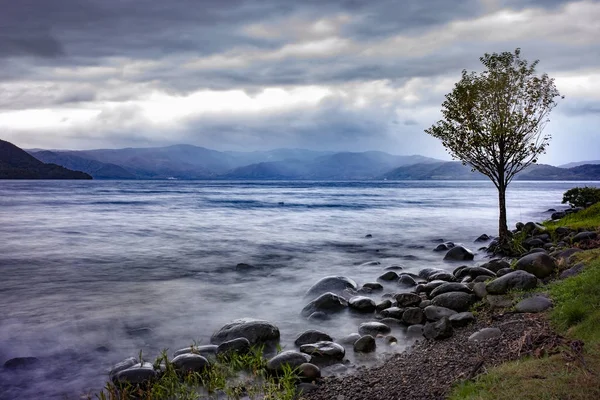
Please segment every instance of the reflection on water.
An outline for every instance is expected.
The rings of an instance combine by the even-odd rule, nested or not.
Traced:
[[[105,181],[77,182],[0,182],[0,364],[13,357],[34,356],[40,358],[40,367],[14,372],[0,371],[0,398],[78,398],[78,394],[102,386],[108,366],[141,350],[151,357],[164,348],[177,349],[195,342],[205,344],[213,331],[238,316],[268,319],[280,327],[284,349],[293,348],[293,338],[305,328],[321,328],[337,338],[356,331],[363,319],[347,313],[319,325],[310,324],[298,315],[306,301],[302,296],[311,284],[326,275],[345,275],[361,284],[376,279],[387,265],[398,264],[413,273],[424,267],[455,268],[441,260],[441,254],[432,252],[434,239],[454,240],[476,249],[473,240],[482,233],[493,233],[497,227],[496,191],[488,182],[129,182]],[[546,208],[560,207],[561,194],[575,183],[545,182],[514,182],[509,192],[509,221],[544,218]],[[404,349],[403,331],[395,330],[400,343],[395,349]],[[254,269],[235,270],[238,263],[253,264]],[[370,362],[370,358],[355,360],[350,350],[347,356],[356,363]],[[398,286],[388,284],[385,292],[399,291]],[[380,261],[380,265],[362,264],[369,261]]]

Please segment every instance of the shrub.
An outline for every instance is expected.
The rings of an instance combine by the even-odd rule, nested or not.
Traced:
[[[578,187],[570,189],[563,194],[562,204],[569,203],[573,207],[587,207],[593,204],[600,202],[600,188],[590,187]]]

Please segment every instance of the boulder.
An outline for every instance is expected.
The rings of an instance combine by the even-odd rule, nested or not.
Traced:
[[[344,345],[354,345],[354,344],[357,340],[361,338],[361,335],[357,333],[353,333],[351,334],[346,336],[336,341],[337,342]]]
[[[428,280],[430,276],[436,273],[441,272],[445,272],[444,270],[435,268],[425,268],[421,270],[420,270],[418,274],[419,277],[423,279]]]
[[[422,300],[421,297],[416,294],[412,293],[400,293],[395,296],[395,298],[397,306],[401,308],[404,307],[418,306]]]
[[[218,346],[217,351],[217,355],[228,355],[234,353],[243,354],[247,354],[250,350],[251,344],[249,340],[243,337],[238,337],[240,338],[233,339],[222,343]]]
[[[311,361],[311,357],[307,354],[291,350],[281,352],[272,358],[267,361],[267,369],[271,372],[277,373],[282,371],[284,365],[288,365],[293,368],[298,367],[303,364]]]
[[[405,310],[405,308],[394,307],[390,307],[390,308],[385,309],[380,312],[381,316],[385,318],[392,318],[400,320],[402,317]]]
[[[18,357],[7,360],[4,364],[4,368],[13,370],[18,369],[23,369],[33,367],[39,364],[40,360],[35,357]],[[135,365],[136,362],[134,358],[124,360],[129,363],[133,359],[133,363],[122,369],[125,369]],[[113,369],[118,366],[120,365],[118,363]],[[113,372],[111,369],[111,375]]]
[[[363,336],[354,343],[353,348],[355,352],[365,353],[369,353],[375,351],[376,347],[376,342],[373,336],[369,335],[364,335],[366,336]]]
[[[597,233],[595,232],[585,231],[577,234],[572,238],[572,242],[575,243],[582,241],[591,240],[593,240],[597,238]]]
[[[432,305],[432,304],[431,300],[423,300],[419,305],[419,307],[423,309],[431,305]]]
[[[455,281],[455,277],[450,273],[445,271],[441,271],[432,275],[427,279],[430,281],[435,281],[442,280],[440,281],[450,282]]]
[[[343,310],[348,307],[347,301],[343,298],[333,293],[329,292],[323,294],[309,303],[302,309],[301,314],[302,316],[307,317],[316,312],[322,312],[328,314],[338,312]]]
[[[357,312],[366,313],[373,313],[376,309],[376,303],[371,299],[367,297],[361,296],[356,296],[351,298],[348,302],[350,309]]]
[[[116,374],[122,371],[132,367],[140,362],[139,360],[133,357],[130,357],[116,364],[110,369],[109,376],[110,380],[114,381]],[[33,357],[22,358],[12,359],[7,361],[4,365],[6,369],[7,367],[7,363],[11,362],[14,360],[28,359]],[[11,368],[10,365],[8,368]]]
[[[338,294],[347,289],[356,290],[358,289],[357,284],[353,280],[346,277],[340,276],[330,276],[323,278],[313,285],[306,293],[306,297],[314,298],[328,292],[332,292]]]
[[[544,253],[533,253],[520,258],[515,265],[515,269],[525,271],[532,274],[541,279],[545,278],[551,275],[556,271],[557,267],[556,263],[552,257]]]
[[[484,328],[469,336],[468,341],[471,342],[480,342],[500,337],[502,333],[500,329],[496,328]]]
[[[444,257],[444,260],[453,261],[457,261],[474,260],[474,254],[469,250],[462,246],[456,246],[449,250]]]
[[[345,355],[345,350],[343,346],[334,342],[328,341],[322,341],[315,343],[311,344],[307,344],[300,346],[300,352],[308,354],[312,357],[313,362],[337,360],[343,359]]]
[[[460,313],[454,314],[449,317],[449,319],[453,327],[463,327],[468,325],[474,322],[475,320],[475,316],[470,312],[462,312]]]
[[[187,354],[189,353],[201,355],[205,357],[208,355],[216,355],[218,347],[217,345],[204,345],[200,346],[193,346],[185,348],[175,351],[174,358],[182,354]]]
[[[424,312],[425,316],[428,321],[437,321],[445,317],[449,317],[452,315],[457,314],[457,312],[448,308],[433,305],[431,306],[425,307]]]
[[[491,237],[486,234],[482,234],[473,242],[477,243],[486,242],[492,239],[491,238]]]
[[[473,285],[473,293],[480,299],[482,299],[487,295],[486,284],[482,282],[478,282]]]
[[[455,245],[453,242],[445,242],[438,245],[434,248],[434,251],[440,252],[441,251],[447,251],[456,246]]]
[[[280,336],[280,330],[274,325],[267,321],[249,318],[234,320],[220,329],[211,336],[211,343],[217,345],[230,340],[240,338],[247,338],[251,345],[265,343],[278,340]]]
[[[579,263],[574,266],[568,269],[563,271],[560,275],[560,279],[565,279],[569,277],[577,275],[582,272],[585,268],[585,267],[584,263]]]
[[[483,268],[484,268],[495,273],[496,273],[501,269],[506,268],[510,268],[510,263],[502,259],[493,259],[479,266]]]
[[[509,291],[514,290],[527,290],[535,288],[537,285],[537,280],[536,276],[525,271],[517,270],[518,271],[513,271],[494,280],[486,284],[486,291],[491,294],[505,294]]]
[[[488,269],[480,266],[475,266],[471,267],[466,267],[455,271],[456,278],[460,279],[466,276],[470,276],[471,278],[475,278],[479,276],[496,277],[495,273]]]
[[[398,276],[400,277],[399,278],[398,282],[401,286],[402,285],[409,287],[415,286],[418,284],[417,283],[413,277],[407,274],[402,274]]]
[[[362,288],[366,288],[372,291],[379,291],[383,290],[383,286],[379,283],[375,282],[368,282],[363,285]]]
[[[388,271],[386,272],[377,278],[378,280],[385,281],[396,281],[399,279],[399,275],[396,272],[392,271]]]
[[[534,222],[528,222],[523,226],[522,230],[528,234],[533,235],[541,234],[546,233],[547,229],[543,226]]]
[[[472,291],[467,285],[460,283],[446,283],[439,286],[432,291],[431,290],[430,296],[432,298],[444,293],[457,292],[472,293]]]
[[[472,295],[466,293],[460,292],[450,292],[441,294],[432,299],[432,303],[438,306],[448,308],[459,312],[463,311],[467,311],[473,303]]]
[[[523,229],[525,225],[521,222],[517,222],[515,226],[517,231],[519,231],[523,230]]]
[[[113,382],[118,385],[119,384],[127,384],[135,386],[144,384],[153,380],[157,378],[157,373],[151,363],[145,362],[142,364],[138,363],[126,369],[120,371],[114,375]]]
[[[422,337],[423,335],[423,325],[418,324],[416,325],[412,325],[408,327],[406,333],[407,337]]]
[[[309,382],[313,382],[321,378],[321,372],[320,368],[313,364],[309,363],[303,363],[298,366],[297,369],[301,380]]]
[[[204,357],[197,354],[187,353],[176,356],[172,361],[172,363],[176,371],[183,374],[187,374],[191,372],[195,372],[200,373],[204,372],[210,365],[209,361]]]
[[[417,293],[424,292],[428,294],[436,288],[441,285],[446,283],[448,282],[440,280],[438,281],[433,281],[426,284],[422,284],[417,286],[415,290],[416,290]]]
[[[560,237],[563,237],[569,235],[571,231],[569,228],[565,227],[558,227],[555,229],[555,233]]]
[[[425,316],[423,310],[419,307],[411,307],[406,309],[402,315],[402,321],[408,325],[420,324],[424,322]]]
[[[496,274],[498,278],[499,277],[503,276],[514,271],[512,268],[503,268],[499,270],[498,270]]]
[[[444,317],[439,320],[435,322],[428,322],[424,325],[423,330],[423,336],[428,339],[438,340],[442,340],[451,337],[453,333],[453,329],[448,317]]]
[[[552,255],[557,261],[562,263],[566,262],[567,264],[571,262],[571,257],[575,254],[580,252],[583,250],[576,248],[570,248],[568,249],[559,251],[552,254]]]
[[[320,322],[330,320],[330,316],[324,312],[320,311],[317,311],[312,313],[306,318],[310,321],[313,322]]]
[[[330,335],[321,331],[312,329],[304,332],[297,337],[294,343],[297,347],[305,344],[315,343],[321,341],[331,341],[333,340]]]
[[[546,310],[552,306],[552,302],[546,297],[537,295],[535,296],[529,297],[522,300],[515,306],[516,312],[529,313],[538,313]]]
[[[377,312],[381,312],[386,309],[392,307],[393,304],[391,300],[390,299],[387,299],[383,300],[379,303],[376,306],[376,310]]]
[[[370,335],[375,337],[380,334],[386,335],[391,332],[391,328],[387,325],[383,323],[377,322],[365,322],[367,323],[362,323],[359,327],[358,331],[360,335]]]

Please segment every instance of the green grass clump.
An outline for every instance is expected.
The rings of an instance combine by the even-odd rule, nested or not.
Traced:
[[[594,230],[600,227],[600,203],[597,203],[581,211],[570,214],[559,220],[545,222],[544,225],[551,230],[561,226],[567,227],[571,229],[590,229]]]
[[[165,351],[155,360],[155,370],[161,365],[164,371],[158,379],[148,383],[143,387],[128,385],[116,385],[111,382],[107,383],[103,391],[93,396],[87,396],[88,399],[107,400],[148,400],[171,399],[191,400],[224,398],[237,400],[242,398],[272,400],[293,400],[296,395],[296,384],[299,380],[298,371],[289,366],[284,366],[282,372],[277,376],[268,373],[266,369],[267,360],[263,356],[263,347],[253,347],[249,353],[245,354],[234,353],[218,357],[204,373],[190,373],[183,375],[175,370]]]

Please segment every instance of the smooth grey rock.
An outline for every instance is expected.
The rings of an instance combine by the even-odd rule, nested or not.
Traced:
[[[351,298],[348,302],[350,309],[357,312],[366,313],[373,313],[376,309],[376,303],[371,299],[367,297],[361,296],[356,296]]]
[[[419,303],[419,307],[423,309],[431,305],[433,305],[432,304],[431,300],[424,300]]]
[[[235,320],[224,326],[212,335],[210,343],[218,345],[226,341],[242,337],[248,339],[251,345],[270,342],[278,340],[280,336],[280,330],[274,325],[267,321],[249,318]]]
[[[315,343],[321,341],[331,341],[333,340],[330,335],[321,331],[310,329],[300,334],[296,339],[294,343],[297,347],[305,344]]]
[[[385,318],[392,318],[400,320],[402,317],[405,310],[405,308],[394,307],[390,307],[380,312],[381,316]]]
[[[445,272],[444,270],[437,268],[425,268],[419,271],[418,275],[420,278],[428,280],[430,276],[436,273],[441,272]]]
[[[552,306],[552,302],[546,297],[537,295],[521,300],[515,307],[516,311],[524,313],[538,313],[546,310]]]
[[[423,335],[423,325],[419,324],[415,325],[412,325],[408,327],[406,333],[407,337],[411,338],[418,337],[422,337]]]
[[[153,380],[157,378],[157,373],[154,369],[152,364],[147,362],[142,363],[144,364],[137,364],[127,369],[120,371],[114,375],[113,381],[115,384],[119,384],[126,383],[132,385],[140,385],[148,382]]]
[[[541,252],[539,253],[529,254],[519,259],[515,265],[515,269],[525,271],[530,273],[541,279],[545,278],[551,275],[556,271],[557,267],[556,263],[553,258],[546,254]]]
[[[525,271],[517,270],[509,273],[486,284],[486,289],[489,294],[504,294],[511,290],[527,290],[535,288],[537,285],[537,280],[536,276]]]
[[[455,245],[453,242],[445,242],[437,245],[434,249],[434,251],[439,252],[443,251],[447,251],[456,246]]]
[[[577,234],[572,238],[572,242],[575,243],[582,241],[591,240],[593,240],[597,238],[597,232],[586,231],[585,232],[581,232]]]
[[[551,214],[551,218],[554,222],[554,220],[558,220],[564,218],[566,215],[567,214],[563,211],[558,211]]]
[[[217,353],[218,345],[204,345],[200,346],[192,346],[177,350],[174,354],[174,358],[182,354],[187,354],[189,353],[198,354],[206,357],[208,355],[214,355]]]
[[[409,287],[416,286],[417,284],[416,280],[411,276],[407,274],[401,274],[400,276],[399,274],[398,284],[401,285],[407,286]]]
[[[111,369],[109,373],[109,378],[112,380],[118,372],[128,369],[139,363],[139,360],[133,357],[130,357],[114,365]],[[23,358],[19,358],[15,360],[18,360]],[[4,366],[6,367],[6,362]]]
[[[365,353],[369,353],[375,351],[376,349],[376,342],[373,336],[369,335],[364,335],[366,336],[363,336],[354,343],[353,348],[355,352]]]
[[[400,293],[395,296],[395,298],[397,306],[401,308],[404,307],[418,306],[422,300],[422,298],[416,294],[412,293]]]
[[[482,234],[473,242],[477,243],[486,242],[492,239],[491,238],[491,237],[486,234]]]
[[[441,294],[453,292],[457,292],[472,293],[472,291],[467,285],[460,283],[449,283],[451,282],[440,285],[430,292],[430,297],[435,297]]]
[[[317,311],[310,314],[307,319],[312,322],[320,322],[330,320],[330,316],[324,312],[320,311]]]
[[[205,371],[210,365],[209,361],[204,357],[197,354],[188,353],[184,354],[181,354],[175,357],[172,361],[172,363],[176,371],[185,374],[192,372],[200,373]]]
[[[402,321],[408,325],[420,324],[425,321],[425,316],[423,310],[419,307],[411,307],[406,309],[402,315]]]
[[[512,268],[503,268],[497,271],[497,277],[500,277],[505,275],[514,271]]]
[[[316,283],[306,292],[305,296],[313,298],[317,297],[325,293],[330,292],[338,294],[347,289],[356,290],[358,289],[356,282],[349,278],[341,276],[329,276],[321,279]]]
[[[428,339],[438,340],[442,340],[451,337],[453,334],[453,329],[448,317],[444,317],[439,320],[435,322],[428,322],[424,325],[423,332],[423,336]]]
[[[523,226],[522,230],[527,233],[530,234],[534,235],[546,233],[547,229],[543,226],[534,222],[528,222]]]
[[[501,259],[493,259],[479,266],[495,273],[504,268],[510,268],[510,264],[506,261]]]
[[[449,282],[439,280],[437,281],[433,281],[426,283],[428,284],[419,285],[417,286],[416,291],[417,293],[424,292],[428,294],[432,291],[439,286]]]
[[[383,281],[396,281],[399,279],[399,275],[396,272],[392,271],[388,271],[378,277],[377,279]]]
[[[473,285],[473,293],[480,299],[482,299],[487,295],[486,284],[482,282],[478,282]]]
[[[458,261],[473,260],[474,254],[469,250],[462,246],[456,246],[449,250],[444,257],[444,260],[454,261]]]
[[[473,279],[479,276],[496,277],[495,273],[488,269],[480,266],[474,266],[472,267],[467,267],[460,270],[455,274],[456,278],[460,279],[466,276],[471,276]]]
[[[354,344],[357,340],[361,338],[361,335],[357,333],[353,333],[351,334],[346,336],[335,341],[337,342],[344,345],[354,345]]]
[[[375,282],[368,282],[363,285],[362,288],[366,288],[372,291],[379,291],[383,290],[383,286],[379,283]]]
[[[330,292],[323,294],[306,305],[301,312],[301,316],[307,317],[316,312],[323,312],[327,314],[341,311],[347,308],[348,304],[346,300],[340,296]]]
[[[305,363],[309,363],[311,359],[310,355],[295,351],[291,350],[281,352],[267,361],[267,369],[272,372],[281,372],[284,365],[288,365],[293,368],[295,368]]]
[[[387,299],[383,300],[379,303],[376,306],[376,311],[379,312],[380,312],[388,308],[392,307],[393,303],[392,302],[390,299]]]
[[[425,307],[424,312],[425,316],[428,321],[437,321],[445,317],[449,317],[452,315],[457,314],[457,312],[448,308],[433,305],[431,306]]]
[[[467,311],[473,303],[472,295],[466,293],[460,292],[450,292],[441,294],[432,299],[432,303],[438,306],[448,308],[459,312],[463,311]]]
[[[343,359],[345,355],[345,351],[344,347],[337,343],[329,341],[322,341],[316,343],[304,345],[300,346],[300,352],[308,354],[312,357],[312,362],[335,360],[339,360]]]
[[[391,328],[387,325],[383,323],[377,322],[367,322],[360,325],[358,330],[359,334],[364,335],[370,335],[375,337],[380,334],[387,334],[391,332]]]
[[[309,363],[303,363],[297,367],[299,375],[301,380],[311,382],[317,380],[321,377],[321,372],[320,368],[313,364]]]
[[[585,268],[585,264],[583,263],[579,263],[568,269],[563,271],[560,275],[560,279],[564,279],[577,275],[582,272]]]
[[[468,341],[471,342],[480,342],[500,337],[502,333],[500,329],[496,328],[484,328],[469,336]]]
[[[431,275],[428,279],[430,281],[435,281],[442,280],[440,281],[450,282],[455,281],[455,277],[450,273],[445,271],[441,271]]]
[[[570,249],[563,250],[556,252],[552,253],[552,255],[558,262],[565,263],[566,261],[567,265],[571,261],[571,257],[575,254],[581,252],[582,250],[578,248],[568,248]]]
[[[216,350],[218,355],[225,355],[233,353],[244,354],[248,353],[250,350],[251,344],[249,340],[243,337],[238,338],[234,339],[221,343]]]
[[[449,317],[449,319],[453,327],[462,327],[466,326],[475,321],[475,318],[472,312],[462,312],[460,313],[454,314]]]

